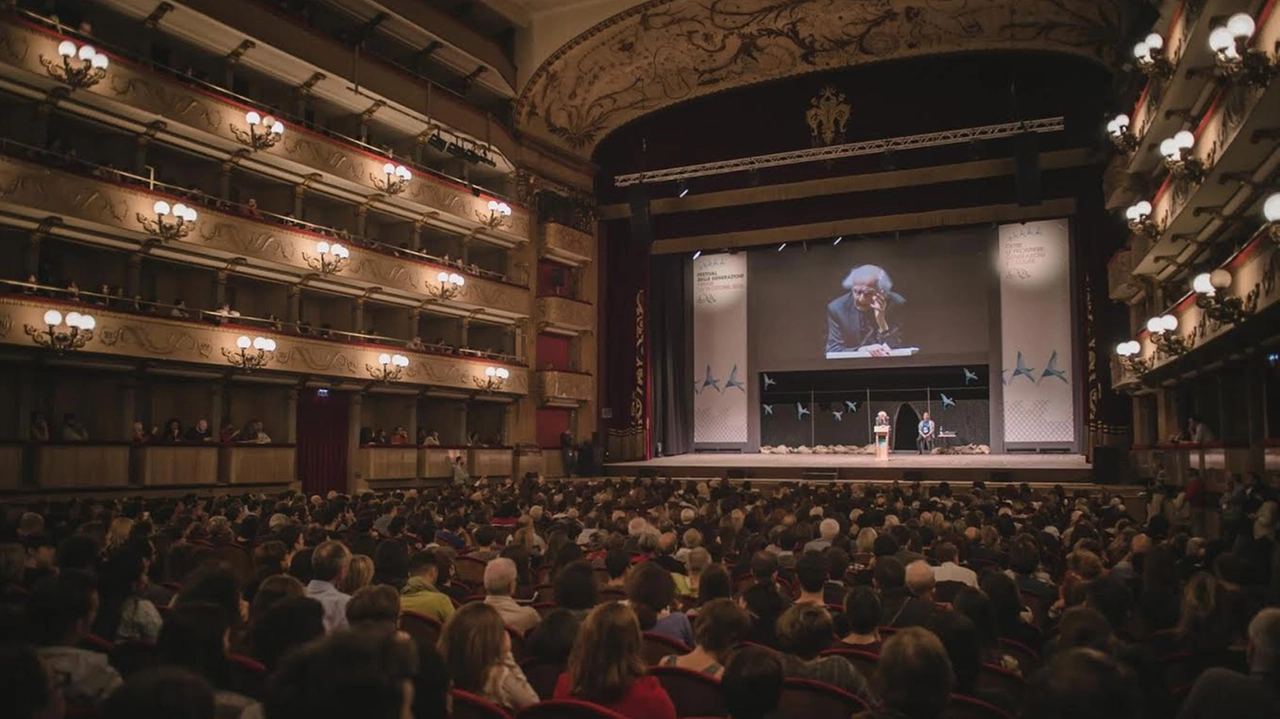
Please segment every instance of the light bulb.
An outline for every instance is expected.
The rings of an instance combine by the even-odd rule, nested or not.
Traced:
[[[1161,318],[1157,317],[1152,317],[1147,321],[1146,326],[1149,333],[1159,335],[1164,332],[1164,326]]]
[[[394,174],[395,170],[395,166],[389,162],[384,164],[382,169],[385,175],[390,175]]]
[[[63,318],[61,312],[50,308],[44,315],[45,324],[49,326],[56,326],[61,324]]]
[[[269,128],[273,127],[276,121],[275,118],[269,115],[264,115],[262,121],[263,126]]]
[[[277,345],[274,339],[268,338],[264,340],[264,349],[269,352],[275,352]]]
[[[346,247],[339,244],[334,244],[332,247],[332,251],[335,256],[339,258],[344,259],[349,257],[349,252]]]
[[[510,206],[505,203],[500,203],[499,210],[502,214],[509,217],[512,213]]]
[[[1211,32],[1208,39],[1209,46],[1214,53],[1230,54],[1234,49],[1235,39],[1230,30],[1225,27],[1218,27]]]
[[[161,217],[169,215],[171,210],[169,203],[162,200],[154,202],[153,209],[156,215]]]
[[[1148,59],[1150,54],[1150,47],[1144,42],[1138,42],[1133,49],[1133,56],[1140,62]]]
[[[77,54],[82,61],[89,62],[94,58],[97,53],[93,47],[89,45],[82,46]]]
[[[1246,40],[1252,37],[1256,28],[1256,24],[1253,18],[1246,13],[1237,13],[1229,18],[1226,24],[1226,28],[1234,38],[1244,39]]]
[[[96,319],[90,315],[82,315],[80,327],[83,331],[92,331],[96,326]]]
[[[279,135],[283,134],[284,130],[284,126],[282,122],[276,121],[271,125],[270,130],[271,134]]]
[[[1191,131],[1183,130],[1175,134],[1173,138],[1178,147],[1188,149],[1194,147],[1196,140],[1195,136]]]
[[[254,337],[252,344],[254,349],[261,350],[266,350],[266,340],[261,337]]]
[[[1174,138],[1167,138],[1159,144],[1159,152],[1165,158],[1172,161],[1176,161],[1181,156],[1181,150]]]
[[[188,207],[185,214],[185,218],[188,223],[192,223],[195,222],[198,216],[196,211],[194,208]]]
[[[236,343],[237,347],[241,349],[247,349],[251,347],[252,343],[249,337],[245,336],[241,336],[237,338]]]
[[[1148,201],[1143,200],[1135,204],[1135,206],[1140,216],[1149,216],[1153,209],[1152,204]]]
[[[412,175],[410,171],[406,168],[402,166],[397,166],[395,173],[398,177],[406,181],[411,179]]]
[[[1268,222],[1280,222],[1280,192],[1268,196],[1264,202],[1263,213]]]
[[[58,46],[57,53],[64,58],[70,58],[76,55],[77,48],[75,44],[68,40],[63,40]]]
[[[445,271],[441,271],[437,276],[437,280],[442,284],[447,283],[449,279],[449,273]]]
[[[1152,51],[1157,51],[1163,48],[1163,39],[1158,33],[1151,33],[1142,41]]]
[[[1114,350],[1117,355],[1122,357],[1127,356],[1128,342],[1122,342],[1117,344]]]
[[[497,369],[493,367],[487,367],[485,371],[486,376],[490,377],[494,377],[497,373]]]
[[[500,379],[507,379],[510,375],[509,371],[505,368],[498,368],[497,374]]]
[[[378,363],[384,366],[390,364],[391,360],[391,355],[383,353],[378,356]]]
[[[1209,275],[1209,279],[1210,283],[1215,290],[1224,290],[1231,287],[1232,277],[1229,271],[1221,268],[1212,271]]]
[[[1179,320],[1177,316],[1170,314],[1166,314],[1160,318],[1164,331],[1176,331],[1179,324]]]
[[[173,213],[176,217],[185,218],[188,209],[187,206],[181,203],[175,204],[172,209]]]
[[[324,241],[319,241],[316,246],[316,251],[321,254],[327,254],[331,251],[331,246],[328,242]]]
[[[465,284],[465,279],[460,275],[455,273],[450,275],[449,282],[454,285],[460,287]]]
[[[409,362],[408,358],[402,355],[397,354],[392,357],[392,361],[393,365],[403,368],[408,366]]]
[[[259,113],[251,110],[246,113],[245,117],[246,123],[252,126],[260,125],[261,121],[261,117]]]
[[[1210,273],[1201,273],[1194,278],[1192,284],[1193,291],[1199,294],[1210,296],[1214,295],[1215,291],[1210,281]]]
[[[96,69],[100,69],[105,70],[109,64],[109,59],[105,54],[99,53],[91,59],[91,66]]]
[[[66,324],[70,327],[78,328],[81,320],[82,315],[77,312],[73,311],[68,313],[65,317]]]
[[[490,200],[487,206],[490,211],[497,211],[499,204],[496,200]]]

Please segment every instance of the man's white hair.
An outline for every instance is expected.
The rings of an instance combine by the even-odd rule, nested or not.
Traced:
[[[846,290],[850,290],[856,285],[865,285],[874,284],[880,292],[887,294],[892,291],[893,283],[886,271],[879,266],[867,264],[853,268],[843,281],[842,285]]]
[[[827,518],[822,521],[819,526],[819,531],[821,538],[829,541],[834,539],[840,534],[840,527],[838,521],[831,518]]]
[[[489,561],[486,566],[483,577],[483,583],[487,594],[491,595],[506,596],[510,595],[513,584],[517,578],[517,569],[514,561],[509,558],[501,557]]]

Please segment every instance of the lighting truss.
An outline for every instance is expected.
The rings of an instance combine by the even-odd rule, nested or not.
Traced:
[[[832,160],[888,152],[968,143],[974,141],[998,139],[1028,133],[1046,133],[1059,132],[1064,129],[1064,117],[1059,116],[1018,122],[980,126],[930,133],[881,139],[762,155],[616,176],[614,185],[621,187],[748,171],[757,169]]]

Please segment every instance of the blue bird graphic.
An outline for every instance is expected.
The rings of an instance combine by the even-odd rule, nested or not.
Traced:
[[[797,419],[802,420],[804,416],[810,414],[810,410],[804,407],[801,403],[797,402],[796,404],[797,414]]]
[[[763,404],[762,406],[764,410],[765,415],[772,416],[773,414],[773,405],[767,404]]]
[[[849,401],[845,401],[845,405],[849,413],[856,413],[858,406],[857,402]]]
[[[836,422],[842,422],[843,412],[836,410],[832,410],[833,416]]]
[[[725,382],[724,390],[736,387],[745,393],[746,391],[744,384],[738,378],[738,367],[735,363],[732,368],[729,378]]]
[[[777,384],[776,380],[771,379],[767,373],[764,373],[763,376],[764,389],[767,391],[770,387]]]
[[[963,368],[964,378],[966,386],[971,381],[976,381],[980,378],[978,376],[967,368]]]
[[[721,381],[713,377],[711,365],[708,363],[706,366],[705,375],[696,391],[699,393],[708,387],[712,387],[718,391],[722,391],[719,382]]]
[[[1018,350],[1015,369],[1013,371],[1010,383],[1016,380],[1020,376],[1024,376],[1034,384],[1037,381],[1034,375],[1034,368],[1028,368],[1024,363],[1023,353]]]
[[[1046,367],[1041,374],[1041,379],[1052,377],[1056,377],[1066,383],[1068,383],[1065,370],[1057,368],[1058,354],[1055,349],[1051,355]]]
[[[955,400],[944,393],[940,393],[943,408],[955,407]]]

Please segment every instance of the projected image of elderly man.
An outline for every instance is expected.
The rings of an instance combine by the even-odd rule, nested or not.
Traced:
[[[901,326],[893,321],[891,307],[904,303],[904,298],[892,291],[893,281],[883,268],[873,265],[862,265],[852,269],[842,283],[847,292],[829,303],[827,307],[828,331],[826,350],[827,354],[859,351],[871,356],[888,356],[891,350],[903,345]]]

